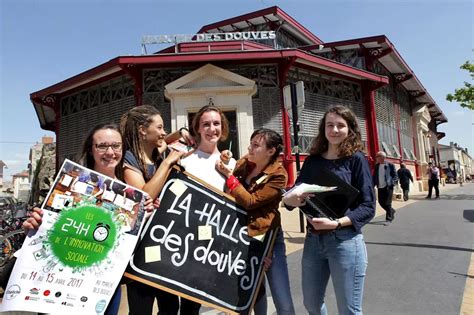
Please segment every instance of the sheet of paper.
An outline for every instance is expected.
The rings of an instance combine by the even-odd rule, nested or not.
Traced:
[[[159,245],[155,246],[150,246],[145,248],[145,263],[149,263],[159,261],[161,261],[161,250]]]
[[[213,238],[212,235],[212,226],[206,225],[204,226],[199,226],[198,229],[198,240],[209,240]]]
[[[187,187],[181,180],[177,179],[172,185],[170,188],[171,191],[178,197],[180,196],[186,191]]]
[[[332,191],[336,190],[338,188],[335,186],[322,186],[303,183],[302,183],[298,185],[289,190],[282,195],[285,197],[290,196],[294,194],[301,193],[318,193]]]

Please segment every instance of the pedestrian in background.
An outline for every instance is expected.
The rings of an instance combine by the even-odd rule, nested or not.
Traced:
[[[438,168],[431,162],[429,162],[428,165],[427,173],[428,177],[428,185],[429,187],[428,194],[425,198],[430,200],[432,196],[432,192],[433,188],[435,189],[436,199],[439,199],[439,186],[440,172]]]
[[[410,181],[413,183],[413,178],[411,172],[407,169],[405,164],[401,163],[400,168],[397,172],[398,178],[399,178],[399,182],[403,192],[403,198],[405,202],[409,199],[409,195]]]
[[[379,151],[376,155],[376,161],[375,170],[373,176],[373,183],[377,188],[378,198],[378,202],[382,208],[386,211],[386,221],[390,223],[394,220],[395,211],[392,207],[392,202],[394,187],[398,180],[397,172],[396,172],[394,164],[391,163],[385,160],[386,156],[385,152]]]
[[[319,133],[311,145],[310,155],[306,159],[295,184],[304,183],[312,184],[315,177],[320,176],[320,169],[326,168],[361,192],[353,203],[347,210],[344,217],[334,220],[325,217],[315,218],[308,220],[308,229],[305,240],[302,261],[302,282],[304,305],[309,314],[327,314],[327,310],[324,300],[326,289],[330,276],[334,287],[339,314],[362,314],[362,306],[364,283],[367,265],[367,254],[366,247],[361,230],[375,215],[375,197],[369,165],[362,151],[363,147],[359,126],[353,111],[343,106],[334,106],[326,112],[319,126]],[[311,194],[299,193],[282,199],[285,205],[296,207],[305,207],[305,198]]]

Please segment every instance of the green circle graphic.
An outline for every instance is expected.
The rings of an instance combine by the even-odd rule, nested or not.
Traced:
[[[117,237],[117,228],[111,212],[92,205],[83,205],[76,208],[61,211],[57,220],[54,224],[48,235],[48,242],[54,255],[58,258],[60,262],[69,267],[89,267],[100,262],[105,259],[110,251],[114,247]]]

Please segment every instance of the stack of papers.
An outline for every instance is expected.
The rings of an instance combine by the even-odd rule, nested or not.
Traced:
[[[312,184],[310,184],[302,183],[296,186],[284,193],[283,196],[290,196],[294,194],[301,193],[319,193],[324,192],[333,191],[337,189],[337,186],[323,186]]]

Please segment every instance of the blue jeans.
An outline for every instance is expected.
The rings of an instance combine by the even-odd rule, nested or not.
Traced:
[[[363,235],[356,232],[351,228],[344,229],[326,234],[319,235],[308,232],[305,241],[302,260],[302,284],[304,305],[309,314],[320,314],[327,315],[327,310],[324,301],[325,293],[330,276],[331,276],[335,292],[338,310],[338,314],[362,314],[362,306],[363,290],[367,264],[367,253]]]
[[[111,299],[107,308],[104,313],[104,315],[117,315],[119,312],[120,305],[121,299],[121,288],[120,284],[119,284]]]
[[[294,315],[295,313],[290,288],[289,278],[286,255],[286,249],[282,230],[280,228],[277,234],[273,250],[272,262],[270,268],[267,270],[266,275],[270,288],[275,307],[278,315]],[[267,315],[267,303],[266,296],[262,296],[262,298],[258,299],[255,305],[254,310],[255,315]]]

